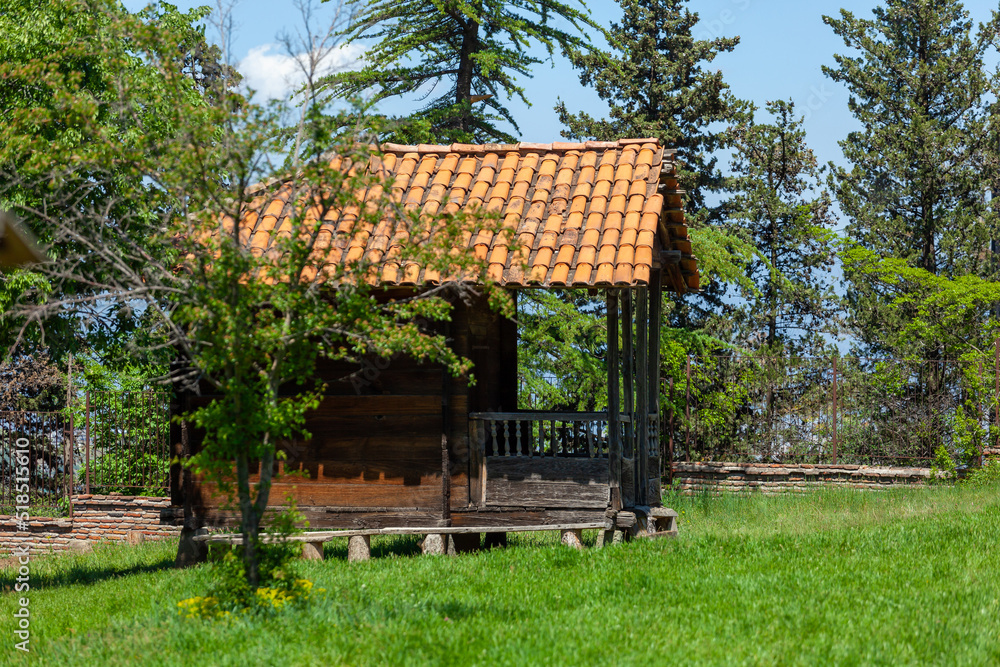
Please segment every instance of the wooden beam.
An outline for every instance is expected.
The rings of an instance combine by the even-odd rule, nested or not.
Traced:
[[[659,253],[661,262],[664,264],[680,264],[682,257],[680,250],[664,250]]]
[[[339,538],[369,537],[383,535],[440,535],[497,532],[498,526],[466,526],[428,527],[399,527],[309,532],[284,538],[286,541],[295,542],[317,543]],[[579,530],[605,528],[608,523],[603,520],[598,521],[578,522],[544,525],[518,525],[502,526],[503,532],[526,532]],[[242,544],[242,535],[238,533],[226,533],[222,534],[209,534],[196,536],[193,540],[212,544],[228,544],[237,545]],[[261,536],[263,541],[267,543],[283,541],[267,534]]]
[[[526,422],[547,420],[568,421],[590,421],[603,420],[607,416],[605,412],[557,412],[535,411],[519,411],[517,412],[474,412],[469,415],[471,419],[501,421],[505,420]]]

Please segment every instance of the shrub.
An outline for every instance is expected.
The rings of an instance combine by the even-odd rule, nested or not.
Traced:
[[[301,604],[310,600],[315,593],[321,593],[323,589],[313,589],[312,581],[296,576],[295,570],[296,559],[301,553],[302,544],[286,539],[299,531],[296,525],[304,521],[304,517],[298,512],[293,499],[288,497],[289,508],[271,517],[268,534],[273,537],[273,541],[257,543],[260,584],[255,590],[248,583],[242,547],[228,549],[214,564],[216,579],[208,595],[181,600],[178,605],[181,616],[187,618],[219,619],[229,617],[233,614],[262,613],[273,613],[294,604]]]
[[[118,451],[105,453],[89,464],[91,492],[100,494],[121,493],[132,495],[163,495],[166,489],[170,463],[168,459],[146,452],[141,453]],[[86,472],[80,471],[78,483],[84,481]]]
[[[983,486],[1000,483],[1000,458],[993,458],[985,460],[981,467],[972,469],[966,478],[965,483],[975,486]]]
[[[935,451],[930,473],[929,482],[933,484],[939,482],[952,482],[957,478],[956,465],[951,455],[942,443]]]

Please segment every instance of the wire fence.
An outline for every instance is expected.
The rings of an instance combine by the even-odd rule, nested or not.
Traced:
[[[33,514],[58,516],[69,512],[69,497],[76,493],[143,495],[162,496],[167,494],[169,486],[170,449],[169,444],[170,392],[161,390],[133,392],[86,392],[81,404],[74,409],[57,412],[0,412],[0,514],[14,514],[18,505],[29,505]]]
[[[70,448],[73,433],[70,418],[59,412],[11,412],[0,412],[0,480],[0,514],[13,515],[17,507],[30,506],[34,514],[59,514],[65,510],[66,502],[73,481]]]
[[[851,358],[789,358],[736,355],[689,356],[675,375],[664,383],[666,448],[671,460],[696,460],[903,465],[929,466],[942,447],[959,464],[975,464],[989,446],[997,446],[1000,390],[1000,347],[994,359],[952,360],[919,360]]]

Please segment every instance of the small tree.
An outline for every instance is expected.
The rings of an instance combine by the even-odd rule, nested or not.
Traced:
[[[162,118],[172,132],[120,157],[115,167],[155,183],[155,217],[143,210],[119,215],[114,226],[105,225],[85,187],[56,192],[59,205],[30,211],[55,229],[54,241],[76,249],[48,267],[47,277],[56,286],[68,281],[89,283],[107,307],[136,310],[142,326],[137,344],[145,349],[168,348],[178,351],[183,363],[174,365],[171,382],[188,388],[208,385],[220,397],[186,416],[206,431],[202,449],[185,464],[234,498],[241,514],[246,582],[254,589],[261,581],[259,536],[281,440],[304,436],[305,413],[317,404],[323,389],[312,379],[316,359],[352,360],[371,354],[387,357],[399,353],[442,364],[452,373],[467,372],[470,364],[454,355],[443,337],[414,323],[447,319],[450,307],[445,295],[466,292],[484,269],[473,253],[458,250],[468,246],[470,220],[461,213],[447,215],[398,203],[377,169],[378,151],[345,128],[345,116],[329,113],[330,100],[308,86],[298,99],[303,108],[292,128],[281,121],[289,115],[281,105],[265,110],[232,90],[232,79],[222,78],[204,95],[192,96],[192,79],[174,57],[180,45],[168,27],[125,16],[113,25],[128,37],[135,55],[157,68]],[[408,298],[390,298],[378,288],[383,269],[406,272],[415,266],[440,279]],[[379,224],[395,229],[393,248],[358,252],[367,236]],[[60,309],[84,306],[88,301],[70,294],[27,310],[36,320]],[[52,170],[55,181],[77,168]],[[127,89],[115,103],[128,107]],[[86,166],[100,173],[101,161]]]

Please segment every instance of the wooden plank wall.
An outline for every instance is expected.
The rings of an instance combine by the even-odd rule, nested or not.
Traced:
[[[468,413],[474,411],[516,409],[516,324],[490,311],[482,299],[469,304],[457,303],[447,332],[457,353],[475,362],[476,384],[471,386],[466,378],[448,378],[439,366],[420,363],[410,358],[372,359],[360,366],[320,360],[316,372],[328,385],[321,405],[307,416],[307,428],[313,436],[308,441],[283,444],[288,460],[278,464],[270,504],[281,506],[289,492],[315,527],[355,525],[432,525],[448,517],[442,506],[442,431],[447,430],[451,511],[470,510],[470,468],[478,479],[479,465],[473,466],[469,444]],[[215,523],[231,523],[232,515],[223,511],[211,485],[201,484],[196,491]],[[192,450],[197,451],[200,435],[191,430]],[[210,395],[191,399],[192,406],[212,400]]]
[[[516,506],[528,508],[605,509],[609,505],[608,459],[571,458],[505,457],[486,457],[485,507],[505,507]]]

